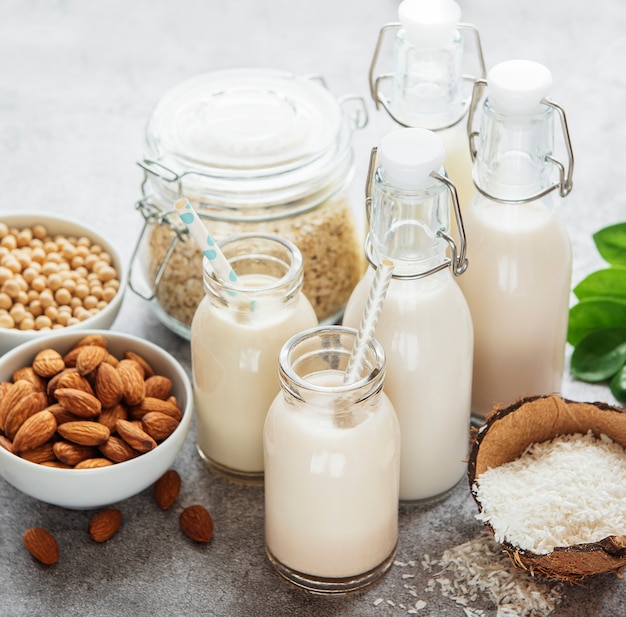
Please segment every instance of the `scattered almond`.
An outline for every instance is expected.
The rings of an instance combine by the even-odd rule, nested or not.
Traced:
[[[122,515],[119,509],[110,508],[99,512],[92,516],[89,522],[88,533],[93,540],[100,543],[109,540],[120,528],[122,521]]]
[[[179,474],[175,470],[171,469],[163,474],[156,482],[154,485],[154,497],[157,504],[162,510],[168,510],[175,502],[179,494],[181,486],[181,479]]]
[[[53,443],[49,442],[30,450],[26,450],[20,453],[20,457],[31,462],[41,464],[57,460],[53,448]]]
[[[31,555],[42,564],[47,565],[53,565],[59,560],[59,550],[58,545],[53,535],[48,531],[39,527],[33,527],[25,531],[23,535],[23,543]]]
[[[29,394],[34,391],[32,383],[26,380],[18,380],[5,389],[5,393],[0,401],[0,431],[4,431],[5,429],[6,418],[9,412],[18,402]]]
[[[182,511],[179,518],[180,527],[184,534],[194,541],[205,543],[211,540],[213,533],[213,522],[211,516],[204,506],[196,504],[189,506]]]

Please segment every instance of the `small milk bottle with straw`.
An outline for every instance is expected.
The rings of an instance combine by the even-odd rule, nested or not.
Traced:
[[[389,399],[382,390],[385,377],[385,355],[379,343],[365,334],[357,342],[358,332],[339,326],[320,326],[295,335],[282,348],[279,359],[281,391],[274,400],[267,415],[264,434],[265,478],[265,535],[266,553],[275,570],[288,581],[310,591],[329,594],[353,591],[375,582],[391,567],[396,551],[398,535],[398,501],[400,441],[398,420]]]
[[[317,325],[317,319],[310,303],[302,293],[303,266],[301,253],[293,243],[278,236],[254,233],[232,236],[216,244],[185,198],[175,203],[181,220],[186,224],[203,251],[205,297],[200,303],[192,321],[191,336],[192,369],[196,417],[197,449],[210,471],[232,480],[252,484],[263,483],[263,427],[268,407],[280,389],[278,377],[278,354],[285,341],[298,332]]]
[[[372,152],[368,182],[368,209],[370,229],[366,242],[366,254],[371,265],[349,301],[343,323],[353,328],[358,324],[378,265],[386,259],[393,261],[394,271],[374,334],[384,348],[387,360],[386,391],[397,413],[401,429],[400,502],[406,505],[428,502],[445,497],[465,475],[469,441],[473,332],[469,309],[455,279],[466,270],[464,231],[456,192],[441,168],[445,152],[443,141],[438,135],[425,129],[405,128],[389,133]],[[460,237],[458,246],[450,234],[451,202]]]

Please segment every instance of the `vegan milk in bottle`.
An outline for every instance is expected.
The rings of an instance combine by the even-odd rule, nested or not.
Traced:
[[[480,96],[480,87],[487,86],[488,94],[481,107],[480,131],[473,136],[474,180],[480,192],[464,213],[470,268],[459,282],[472,313],[475,337],[472,413],[482,418],[495,404],[506,405],[525,395],[548,394],[560,391],[563,371],[571,280],[571,249],[565,227],[555,210],[556,191],[563,197],[570,192],[573,161],[564,113],[556,103],[545,98],[551,84],[551,74],[543,65],[524,60],[514,60],[499,64],[490,71],[487,82],[476,86],[471,116]],[[564,166],[555,159],[554,116],[560,117],[569,164]]]
[[[467,61],[463,33],[473,36],[478,62],[478,71],[481,78],[485,77],[484,61],[478,31],[473,25],[461,23],[461,7],[453,0],[403,0],[398,7],[399,22],[385,25],[381,30],[369,73],[371,94],[378,108],[382,106],[399,126],[421,128],[437,131],[445,143],[445,170],[457,189],[461,207],[470,202],[475,192],[472,176],[472,165],[466,129],[467,103],[472,87],[464,88],[464,81],[472,82],[474,78],[463,75]],[[390,74],[376,76],[376,66],[387,33],[393,33],[394,66]],[[453,235],[457,236],[453,221]],[[385,89],[389,90],[388,95],[384,94]]]
[[[469,309],[453,275],[460,275],[466,267],[463,227],[456,197],[454,209],[462,239],[459,249],[450,236],[450,199],[449,182],[442,174],[444,143],[437,134],[423,129],[404,128],[393,132],[384,137],[372,155],[370,186],[371,202],[369,213],[370,230],[366,243],[366,252],[371,265],[352,295],[345,312],[344,325],[357,327],[364,308],[376,265],[386,258],[394,263],[394,270],[374,335],[386,351],[387,375],[385,390],[396,410],[401,429],[400,501],[405,504],[425,502],[445,496],[465,475],[469,436],[473,336]],[[448,247],[452,257],[446,255]]]
[[[277,236],[258,234],[242,234],[223,241],[220,245],[238,278],[237,282],[221,282],[205,269],[204,280],[206,295],[199,305],[192,322],[191,350],[198,452],[210,470],[227,478],[249,483],[258,483],[263,481],[263,427],[267,410],[280,388],[278,378],[278,354],[284,342],[294,334],[317,324],[314,310],[302,292],[302,256],[294,244]]]
[[[397,417],[389,400],[382,390],[385,374],[384,351],[374,339],[367,345],[362,368],[354,383],[344,384],[344,376],[356,331],[338,326],[315,328],[296,335],[285,344],[279,358],[281,390],[273,402],[267,415],[264,434],[265,462],[265,538],[267,555],[278,573],[296,585],[321,593],[337,593],[357,589],[376,581],[391,565],[395,554],[398,534],[399,432]]]

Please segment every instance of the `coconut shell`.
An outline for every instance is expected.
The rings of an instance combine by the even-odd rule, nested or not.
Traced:
[[[624,410],[604,403],[586,403],[567,400],[555,395],[523,398],[508,407],[494,410],[474,436],[468,466],[468,478],[472,494],[480,510],[482,506],[476,496],[476,478],[486,470],[514,460],[520,457],[529,445],[550,440],[560,435],[592,431],[594,435],[604,434],[626,449],[626,414]],[[626,564],[626,536],[610,536],[600,541],[561,548],[556,548],[548,554],[540,555],[504,542],[503,547],[518,568],[562,580],[575,580],[602,573],[614,572],[619,575]],[[487,523],[487,528],[493,531]]]

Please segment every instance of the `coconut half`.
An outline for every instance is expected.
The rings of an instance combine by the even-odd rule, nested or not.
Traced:
[[[471,491],[480,511],[482,506],[476,495],[476,480],[486,470],[519,458],[530,444],[551,440],[560,435],[591,432],[595,435],[605,434],[626,449],[626,411],[603,403],[584,403],[567,400],[555,395],[523,398],[508,407],[494,410],[474,436],[468,468],[468,477]],[[519,548],[507,542],[501,544],[518,568],[562,580],[575,580],[602,573],[614,572],[619,575],[626,564],[626,535],[604,537],[601,541],[554,549],[551,553],[543,555]],[[487,528],[494,532],[487,523]]]

